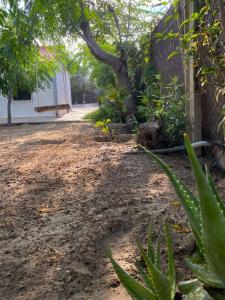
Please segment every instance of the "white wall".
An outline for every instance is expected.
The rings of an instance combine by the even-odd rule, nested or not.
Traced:
[[[72,102],[71,91],[70,78],[67,72],[63,70],[62,72],[57,74],[56,77],[57,96],[57,104],[69,104],[72,109]],[[62,111],[58,111],[58,115],[62,115],[66,113],[68,111],[60,110]]]
[[[50,105],[63,104],[67,103],[72,107],[70,79],[67,72],[63,72],[57,74],[55,79],[57,94],[57,100],[55,93],[55,86],[53,82],[51,83],[49,87],[44,90],[42,90],[37,93],[32,93],[32,100],[19,100],[17,101],[13,100],[12,105],[12,118],[16,118],[49,117],[56,117],[56,111],[52,111],[48,112],[38,113],[34,111],[34,107],[46,106]],[[7,99],[0,95],[0,119],[4,119],[7,118]],[[58,115],[62,115],[68,112],[66,111],[58,111]]]
[[[40,116],[44,117],[55,116],[55,112],[49,112],[41,113],[41,115],[33,110],[37,106],[50,105],[54,105],[54,100],[53,85],[52,83],[48,89],[47,87],[44,91],[40,91],[37,93],[33,93],[32,96],[32,100],[13,100],[12,105],[12,116],[13,118],[40,117]],[[7,99],[4,97],[0,95],[0,118],[7,118]]]

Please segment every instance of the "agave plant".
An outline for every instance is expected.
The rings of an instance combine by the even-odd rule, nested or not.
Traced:
[[[151,158],[152,158],[161,166],[168,176],[180,200],[187,215],[189,222],[191,228],[202,256],[202,260],[190,258],[186,260],[189,267],[199,280],[198,284],[198,288],[202,287],[201,281],[206,287],[213,287],[221,290],[220,296],[217,298],[192,298],[195,299],[225,299],[225,297],[222,290],[225,290],[225,206],[219,195],[208,171],[207,170],[205,175],[188,138],[186,134],[184,137],[186,148],[192,168],[195,178],[198,193],[198,197],[195,197],[182,181],[178,179],[167,165],[159,157],[142,147]]]
[[[138,246],[140,250],[146,266],[146,272],[143,268],[139,267],[139,270],[144,282],[144,285],[133,278],[126,272],[121,268],[113,258],[111,253],[108,255],[111,261],[115,271],[123,285],[126,289],[130,296],[135,300],[173,300],[175,296],[176,288],[176,281],[175,266],[173,252],[172,240],[169,227],[166,223],[165,228],[166,239],[168,254],[168,270],[167,275],[164,271],[161,266],[160,259],[160,246],[159,241],[156,250],[153,246],[151,234],[149,234],[147,251],[144,250],[142,246],[138,242]]]

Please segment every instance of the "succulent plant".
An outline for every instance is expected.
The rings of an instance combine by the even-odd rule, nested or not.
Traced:
[[[178,285],[180,290],[183,294],[185,300],[225,300],[225,205],[218,193],[208,169],[204,173],[187,135],[184,136],[186,149],[192,168],[194,175],[198,193],[198,197],[194,196],[187,186],[176,176],[166,163],[150,151],[142,147],[150,157],[154,159],[162,168],[168,176],[186,213],[187,217],[198,247],[198,250],[190,257],[185,260],[187,264],[197,278],[186,282],[182,282]],[[168,226],[166,224],[166,234],[168,253],[168,274],[163,273],[160,263],[160,247],[153,248],[151,235],[148,241],[148,248],[147,252],[138,244],[147,268],[147,272],[141,268],[139,270],[146,285],[141,284],[129,275],[116,263],[111,254],[109,256],[116,272],[119,278],[133,299],[150,300],[173,300],[175,296],[176,286],[174,261],[171,236]]]
[[[225,206],[218,193],[210,175],[207,169],[205,175],[188,138],[186,134],[184,137],[186,148],[195,178],[198,193],[198,197],[194,196],[182,181],[177,178],[166,164],[156,155],[145,149],[146,153],[151,157],[154,158],[167,174],[180,200],[187,215],[190,225],[203,259],[203,263],[190,258],[186,260],[188,265],[197,278],[207,286],[221,289],[225,289]]]
[[[115,271],[123,285],[132,298],[136,300],[173,300],[175,296],[176,288],[176,281],[175,266],[173,252],[172,240],[169,227],[166,223],[165,228],[165,232],[167,245],[168,257],[168,270],[167,275],[164,271],[161,266],[160,260],[160,246],[159,241],[157,247],[153,247],[151,234],[149,234],[147,251],[145,251],[138,241],[138,246],[145,263],[147,269],[145,272],[144,268],[139,267],[139,272],[143,279],[144,285],[133,278],[121,268],[113,258],[111,253],[109,253],[109,257],[111,261]]]

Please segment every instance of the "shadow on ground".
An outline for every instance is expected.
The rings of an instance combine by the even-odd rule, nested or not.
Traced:
[[[125,151],[132,146],[132,141],[124,144],[112,143],[97,143],[94,138],[96,132],[87,124],[68,124],[63,126],[58,124],[53,127],[33,127],[31,132],[29,126],[17,134],[17,130],[10,129],[14,140],[6,137],[3,154],[0,159],[0,176],[1,198],[0,211],[2,232],[10,233],[0,236],[0,254],[1,258],[0,273],[1,284],[0,291],[5,300],[18,299],[102,299],[107,300],[117,299],[121,300],[129,299],[120,285],[106,256],[106,250],[111,248],[115,257],[128,272],[136,276],[134,264],[137,253],[134,241],[137,237],[144,242],[149,223],[154,229],[156,238],[162,231],[162,225],[165,219],[181,226],[187,226],[182,208],[172,205],[176,198],[166,177],[156,164],[143,155],[124,155]],[[185,271],[180,262],[190,249],[192,242],[188,233],[174,232],[176,254],[179,276],[183,276]],[[191,184],[189,166],[182,157],[168,156],[164,158],[172,165],[185,181]],[[63,137],[64,143],[43,143],[39,141],[60,141]],[[187,271],[185,277],[190,276]]]

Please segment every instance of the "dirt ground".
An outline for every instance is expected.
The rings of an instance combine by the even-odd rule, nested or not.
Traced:
[[[145,243],[147,228],[150,223],[154,229],[154,238],[158,237],[162,230],[163,223],[166,218],[174,227],[173,233],[178,277],[190,277],[190,272],[183,268],[183,259],[192,249],[193,241],[187,229],[186,219],[167,178],[156,164],[148,159],[144,154],[132,155],[124,154],[135,144],[132,140],[125,143],[96,141],[96,136],[100,134],[87,123],[26,125],[0,128],[0,300],[62,300],[66,299],[87,300],[125,300],[129,298],[117,279],[106,256],[106,250],[110,248],[118,262],[131,274],[136,277],[135,259],[138,254],[135,243],[136,238]],[[186,183],[193,187],[189,165],[184,155],[162,156],[176,171]],[[217,172],[214,176],[221,193],[225,195],[225,178]]]

